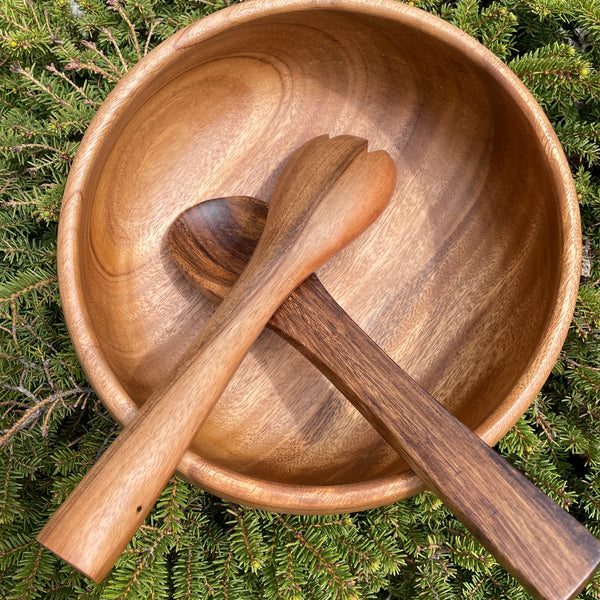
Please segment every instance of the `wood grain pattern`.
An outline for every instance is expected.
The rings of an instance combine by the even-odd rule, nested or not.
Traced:
[[[508,570],[536,597],[548,600],[562,600],[575,597],[593,574],[600,562],[600,542],[571,516],[551,500],[445,409],[376,345],[341,308],[313,274],[290,294],[267,324],[307,357],[351,401],[373,426],[497,559]],[[268,205],[254,198],[234,197],[206,201],[185,211],[169,230],[169,247],[176,262],[201,291],[218,303],[226,297],[248,261],[260,237],[268,211]]]
[[[294,149],[318,134],[351,132],[388,151],[398,167],[399,185],[389,207],[372,228],[317,272],[331,295],[376,342],[440,402],[488,443],[495,443],[532,401],[554,364],[568,328],[578,288],[580,236],[576,196],[564,155],[543,113],[515,76],[478,43],[443,21],[400,2],[361,0],[255,0],[220,11],[176,34],[130,71],[103,105],[80,146],[65,192],[59,235],[59,280],[66,320],[84,369],[109,410],[123,424],[130,420],[144,401],[162,386],[215,308],[188,283],[168,254],[167,231],[179,213],[206,198],[244,194],[269,199],[281,167]],[[179,473],[206,489],[244,504],[294,512],[330,513],[358,510],[391,502],[423,489],[420,479],[316,368],[270,331],[264,331],[240,367],[179,466]]]
[[[348,135],[331,138],[322,135],[306,143],[291,156],[280,175],[271,200],[271,206],[262,237],[243,273],[176,368],[169,382],[149,398],[142,408],[64,502],[36,538],[44,545],[97,582],[103,579],[143,521],[176,468],[192,439],[245,355],[273,313],[290,292],[316,268],[365,230],[385,208],[395,189],[396,175],[394,163],[385,151],[367,152],[367,140]]]

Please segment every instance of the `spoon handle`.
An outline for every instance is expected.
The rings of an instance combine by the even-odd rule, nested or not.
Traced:
[[[369,337],[341,308],[323,287],[316,276],[311,276],[280,308],[268,324],[310,359],[344,394],[446,505],[516,579],[536,597],[546,600],[566,600],[575,597],[591,576],[600,562],[600,542],[581,525],[444,408],[377,346]]]

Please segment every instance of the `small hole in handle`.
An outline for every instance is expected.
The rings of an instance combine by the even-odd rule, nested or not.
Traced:
[[[138,513],[141,512],[142,508],[141,504],[140,506],[137,507],[137,511]]]

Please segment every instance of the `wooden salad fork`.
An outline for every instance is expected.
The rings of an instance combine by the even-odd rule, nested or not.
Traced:
[[[205,419],[269,318],[289,293],[318,267],[367,228],[386,207],[396,187],[396,167],[386,151],[368,152],[366,140],[350,135],[332,137],[320,136],[302,145],[287,161],[278,179],[271,201],[271,207],[262,238],[244,272],[177,366],[169,384],[153,393],[110,447],[51,518],[37,537],[41,543],[96,581],[103,579],[145,518]]]

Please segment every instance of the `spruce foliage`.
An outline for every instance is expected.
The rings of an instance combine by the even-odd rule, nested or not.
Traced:
[[[460,525],[431,492],[394,505],[357,514],[320,517],[279,515],[232,505],[173,477],[153,511],[103,584],[93,584],[36,543],[34,536],[115,436],[118,429],[89,386],[75,356],[62,317],[56,277],[56,234],[64,182],[82,135],[103,99],[130,67],[158,43],[187,24],[232,2],[212,0],[0,0],[0,429],[0,598],[8,600],[262,599],[269,600],[415,600],[496,599],[525,600],[531,598]],[[572,328],[552,375],[528,412],[497,446],[504,456],[600,537],[600,120],[600,0],[416,0],[410,3],[448,20],[482,42],[508,64],[534,94],[550,118],[568,156],[579,194],[585,247],[581,286]],[[583,600],[600,599],[600,575],[580,595]]]

